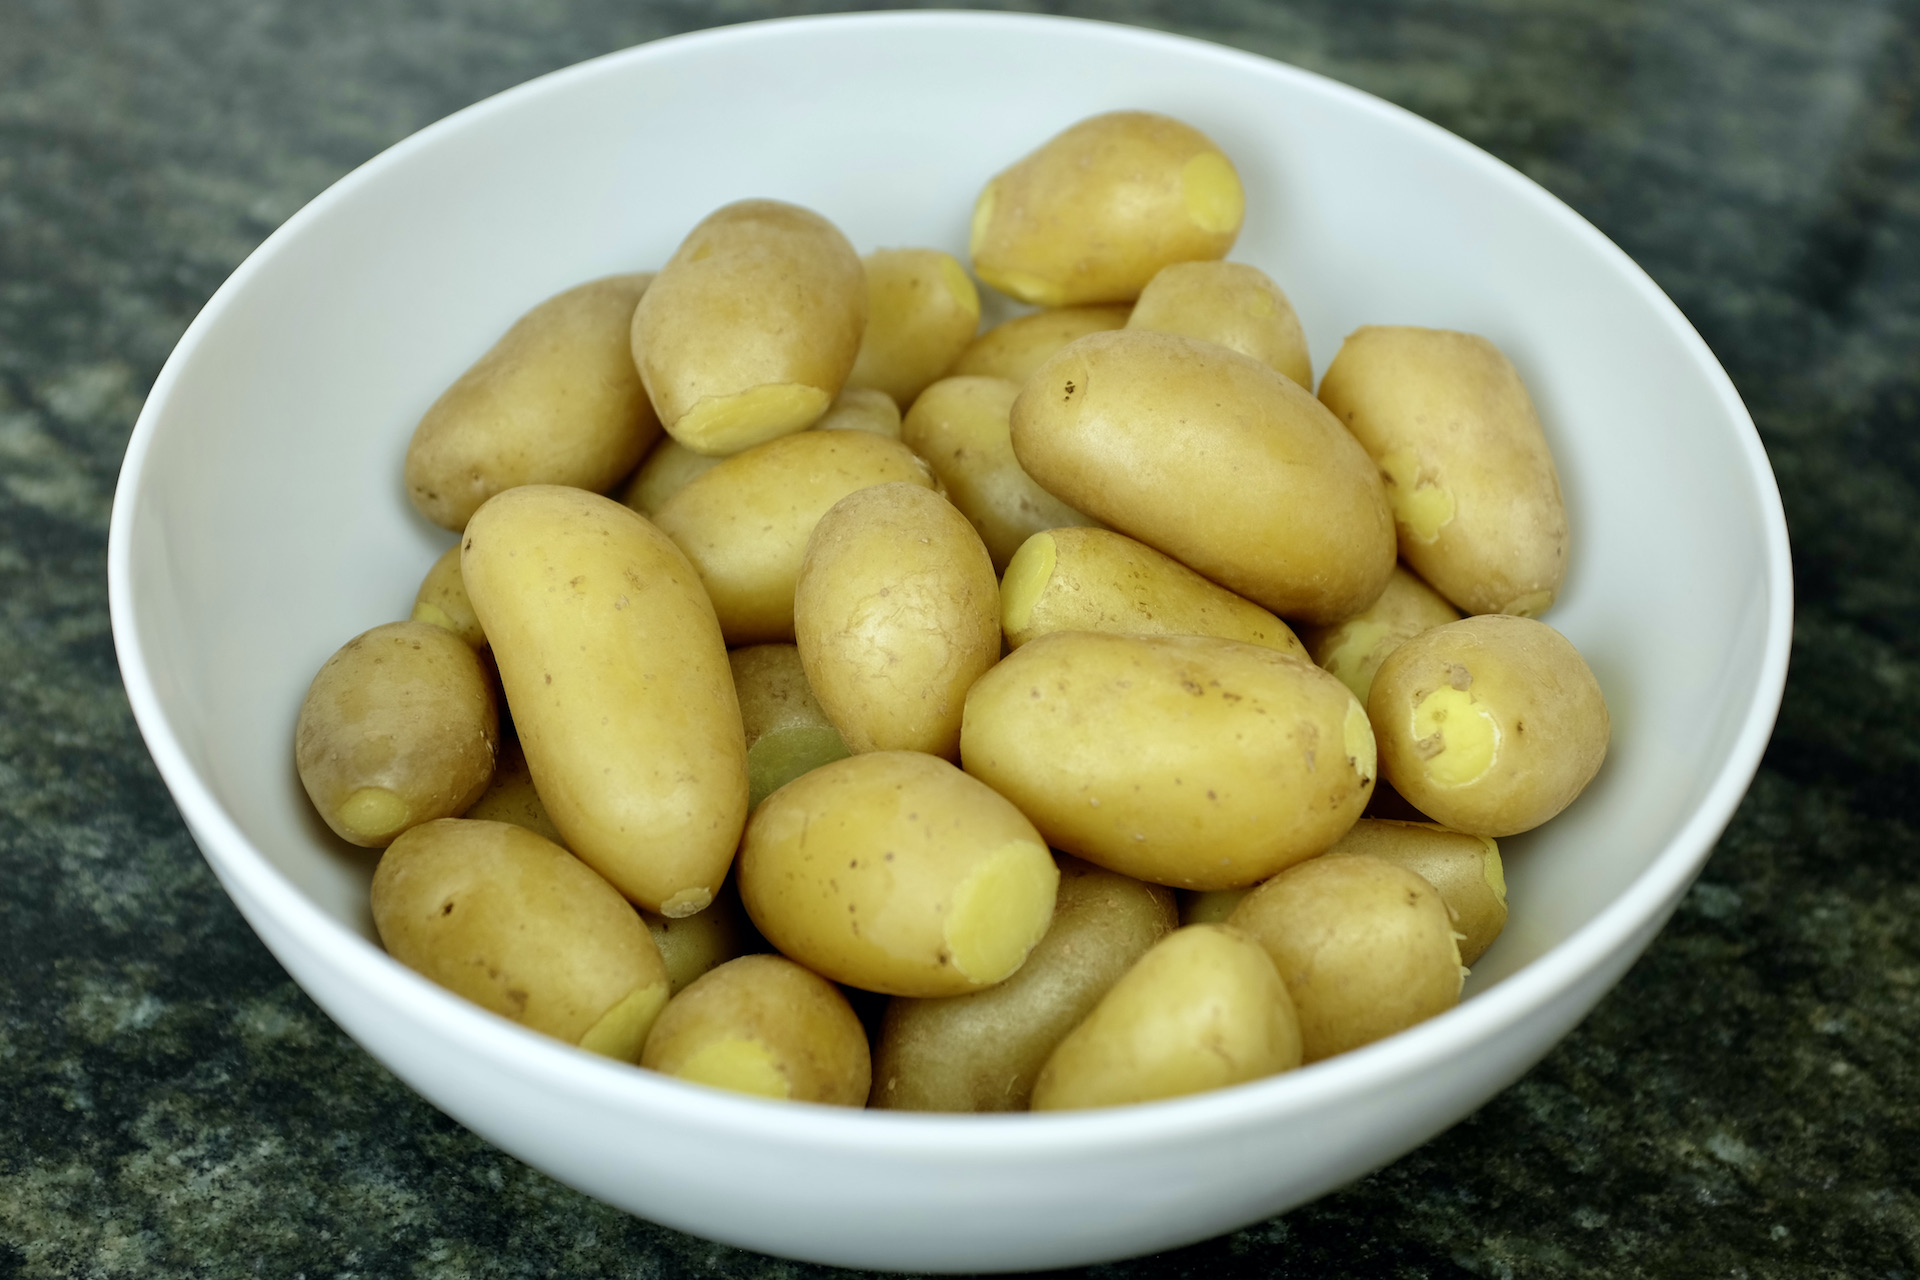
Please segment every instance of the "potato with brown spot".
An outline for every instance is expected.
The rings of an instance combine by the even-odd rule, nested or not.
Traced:
[[[1047,309],[1010,319],[982,333],[957,359],[948,376],[978,376],[1004,378],[1021,385],[1062,346],[1086,334],[1124,328],[1130,315],[1131,305],[1122,303]]]
[[[863,258],[868,292],[868,323],[849,382],[852,386],[882,390],[900,405],[910,404],[925,388],[943,375],[975,336],[981,311],[978,291],[957,260],[942,251],[923,248],[881,249]]]
[[[775,643],[731,650],[729,657],[746,735],[751,807],[757,807],[766,796],[800,775],[851,753],[812,691],[796,645]]]
[[[1398,645],[1425,631],[1460,619],[1460,612],[1404,566],[1396,564],[1384,590],[1372,605],[1344,621],[1328,626],[1304,626],[1300,635],[1312,660],[1344,682],[1364,704],[1379,665]]]
[[[1448,908],[1458,940],[1461,964],[1472,966],[1504,929],[1508,913],[1503,866],[1496,841],[1488,837],[1468,835],[1435,824],[1362,818],[1324,857],[1363,855],[1378,858],[1413,871],[1435,887]]]
[[[487,642],[466,592],[459,570],[460,549],[457,543],[434,562],[418,589],[411,615],[412,620],[428,623],[452,632],[476,650],[484,648]]]
[[[1287,296],[1263,271],[1244,263],[1211,261],[1175,263],[1161,270],[1139,296],[1126,327],[1180,334],[1214,342],[1266,364],[1311,392],[1313,385],[1311,360],[1303,328]]]

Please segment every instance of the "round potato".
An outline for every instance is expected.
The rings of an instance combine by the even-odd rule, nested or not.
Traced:
[[[1473,966],[1502,931],[1508,915],[1503,865],[1494,839],[1452,831],[1433,823],[1362,819],[1326,853],[1325,857],[1361,855],[1373,857],[1413,871],[1435,887],[1446,904],[1453,923],[1462,965]]]
[[[508,823],[444,819],[413,828],[385,850],[373,879],[372,908],[376,929],[389,954],[433,981],[515,1022],[591,1051],[630,1062],[638,1060],[649,1031],[669,998],[669,982],[659,954],[639,916],[615,889],[560,847],[529,831]]]
[[[621,489],[618,500],[649,519],[676,493],[690,481],[718,464],[722,458],[697,453],[669,436],[663,436],[648,453],[640,466]]]
[[[460,531],[480,505],[499,491],[525,484],[560,484],[595,490],[607,490],[633,469],[660,433],[659,421],[636,372],[629,346],[629,326],[652,275],[612,276],[568,290],[535,307],[434,402],[415,429],[403,472],[409,497],[421,514],[443,527]]]
[[[1012,445],[1022,466],[1041,486],[1077,509],[1173,557],[1205,576],[1283,617],[1322,624],[1339,621],[1365,608],[1381,593],[1394,564],[1394,524],[1377,468],[1337,419],[1298,384],[1258,362],[1209,342],[1172,334],[1129,329],[1086,336],[1062,349],[1025,385],[1011,412]]]
[[[852,752],[911,750],[951,758],[958,753],[962,710],[968,688],[999,658],[1000,646],[998,585],[989,557],[975,530],[947,500],[918,485],[895,483],[865,488],[839,501],[812,532],[798,577],[794,614],[800,660],[819,703]]]
[[[835,762],[796,779],[767,799],[750,820],[740,851],[738,881],[743,903],[756,926],[778,950],[835,981],[886,994],[925,997],[963,994],[1002,981],[1019,969],[1051,920],[1060,872],[1032,824],[1009,801],[941,759],[917,752],[874,752]]]
[[[901,415],[898,403],[885,392],[874,388],[849,386],[843,389],[813,429],[818,430],[859,430],[898,440],[901,434]]]
[[[751,808],[756,808],[765,797],[801,774],[850,754],[844,740],[821,707],[808,682],[796,645],[768,644],[732,650],[729,657],[746,735]]]
[[[674,920],[642,909],[640,915],[660,954],[675,995],[703,974],[742,955],[765,949],[740,904],[737,892],[729,880],[710,905],[695,914]]]
[[[863,258],[868,291],[868,322],[849,381],[852,386],[881,389],[900,405],[910,404],[929,384],[941,377],[973,339],[979,323],[980,301],[977,289],[957,260],[938,249],[882,249]]]
[[[1605,700],[1591,670],[1571,643],[1551,627],[1531,619],[1485,614],[1429,630],[1403,643],[1378,668],[1369,697],[1368,714],[1378,736],[1382,770],[1397,790],[1422,813],[1447,827],[1474,835],[1502,837],[1532,829],[1566,809],[1597,773],[1605,757],[1611,726]]]
[[[1324,376],[1319,397],[1349,428],[1384,474],[1396,524],[1400,556],[1433,587],[1465,612],[1537,616],[1553,604],[1568,565],[1569,528],[1557,472],[1534,406],[1516,370],[1495,345],[1478,335],[1414,327],[1367,326],[1350,335]]]
[[[319,814],[338,835],[362,847],[384,847],[411,826],[461,813],[483,793],[494,770],[499,744],[498,706],[492,679],[473,648],[446,629],[428,623],[411,621],[382,625],[355,637],[328,659],[313,680],[299,711],[294,756],[301,782]]]
[[[1052,845],[1126,875],[1180,888],[1211,889],[1246,886],[1329,847],[1360,815],[1374,780],[1374,743],[1365,714],[1344,685],[1305,661],[1266,648],[1208,637],[1111,635],[1092,632],[1058,632],[1023,645],[976,682],[966,699],[961,748],[965,768],[1019,806]]]
[[[950,376],[978,376],[1003,378],[1021,385],[1050,357],[1064,345],[1089,333],[1125,328],[1132,307],[1127,304],[1105,304],[1101,305],[1049,309],[1010,319],[982,333],[959,357],[950,370]]]
[[[1365,703],[1376,671],[1386,656],[1408,639],[1434,627],[1460,620],[1460,612],[1403,566],[1396,564],[1384,590],[1373,604],[1345,621],[1330,626],[1304,627],[1300,636],[1312,660],[1344,682]]]
[[[457,543],[437,559],[426,575],[417,593],[411,616],[412,620],[436,625],[458,636],[476,650],[486,646],[486,638],[474,613],[459,572],[460,549]]]
[[[631,316],[631,357],[668,433],[695,452],[726,455],[809,426],[822,416],[846,380],[859,349],[867,317],[867,283],[860,260],[838,228],[814,212],[775,200],[744,200],[724,207],[704,219],[683,241]]]
[[[1126,327],[1172,333],[1212,341],[1268,365],[1309,391],[1313,388],[1312,367],[1304,331],[1286,294],[1261,270],[1243,263],[1210,261],[1177,263],[1162,269],[1142,291]]]
[[[991,180],[978,198],[972,217],[969,249],[976,273],[987,283],[1024,302],[1047,307],[1132,301],[1163,267],[1178,262],[1223,258],[1238,236],[1244,211],[1244,193],[1234,166],[1202,132],[1169,117],[1137,110],[1098,115],[1075,124]]]

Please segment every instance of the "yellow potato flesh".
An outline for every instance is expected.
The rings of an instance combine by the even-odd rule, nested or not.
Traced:
[[[933,249],[889,249],[869,254],[863,261],[868,289],[868,323],[848,384],[881,390],[902,406],[909,403],[947,370],[972,340],[979,324],[980,301],[977,289],[952,255]]]
[[[1302,628],[1301,638],[1313,660],[1345,683],[1365,703],[1375,673],[1386,656],[1412,636],[1459,619],[1459,611],[1403,566],[1396,565],[1383,592],[1373,604],[1345,621],[1330,626]]]
[[[1461,964],[1472,966],[1502,932],[1508,915],[1503,865],[1494,839],[1451,831],[1437,824],[1363,819],[1323,856],[1329,857],[1355,855],[1375,857],[1414,872],[1433,885],[1447,905],[1457,937]]]
[[[1266,364],[1311,392],[1313,385],[1312,367],[1304,331],[1286,294],[1266,274],[1247,264],[1212,261],[1176,263],[1161,270],[1141,293],[1126,327],[1174,333],[1211,341]]]
[[[746,736],[751,808],[794,777],[851,753],[811,690],[796,645],[768,644],[733,650],[729,656]]]
[[[459,573],[460,550],[457,543],[441,556],[428,571],[417,593],[411,616],[413,620],[433,624],[451,632],[476,649],[486,646],[486,638],[474,613]]]
[[[983,333],[961,354],[949,372],[951,376],[978,376],[1003,378],[1022,385],[1045,361],[1066,344],[1089,333],[1125,328],[1131,309],[1126,303],[1050,309],[1007,320]]]

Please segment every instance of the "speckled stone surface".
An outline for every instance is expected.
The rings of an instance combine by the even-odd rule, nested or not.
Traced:
[[[1302,64],[1403,104],[1507,159],[1578,209],[1642,263],[1704,333],[1752,409],[1779,477],[1792,529],[1800,603],[1792,679],[1766,764],[1697,887],[1623,985],[1538,1068],[1468,1121],[1385,1170],[1284,1218],[1168,1255],[1088,1270],[1099,1277],[1915,1277],[1920,1264],[1920,318],[1920,6],[1898,0],[1287,0],[1087,0],[1063,11],[1178,30]],[[693,1240],[597,1205],[489,1147],[416,1098],[353,1045],[294,987],[226,901],[180,823],[129,716],[109,639],[104,552],[112,485],[140,400],[196,308],[272,228],[352,166],[437,117],[543,71],[678,30],[805,10],[770,0],[664,3],[592,0],[343,0],[319,6],[283,0],[0,0],[0,1277],[818,1277],[829,1272]]]

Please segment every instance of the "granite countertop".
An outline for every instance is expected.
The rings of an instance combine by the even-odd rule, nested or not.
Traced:
[[[1467,1121],[1386,1169],[1285,1217],[1168,1255],[1081,1272],[1108,1277],[1920,1276],[1920,382],[1920,7],[1908,0],[1365,0],[1079,0],[1058,10],[1177,30],[1305,65],[1404,105],[1510,161],[1580,211],[1643,265],[1707,338],[1751,408],[1779,479],[1793,536],[1800,607],[1791,676],[1776,735],[1749,795],[1675,919],[1616,991],[1537,1068]],[[226,900],[184,829],[133,725],[109,637],[104,548],[113,484],[140,400],[195,311],[265,234],[352,166],[451,110],[544,71],[679,30],[807,10],[778,0],[495,0],[460,6],[417,0],[0,1],[0,955],[0,1277],[821,1276],[829,1273],[687,1238],[587,1200],[488,1146],[408,1091],[345,1037],[289,980]]]

